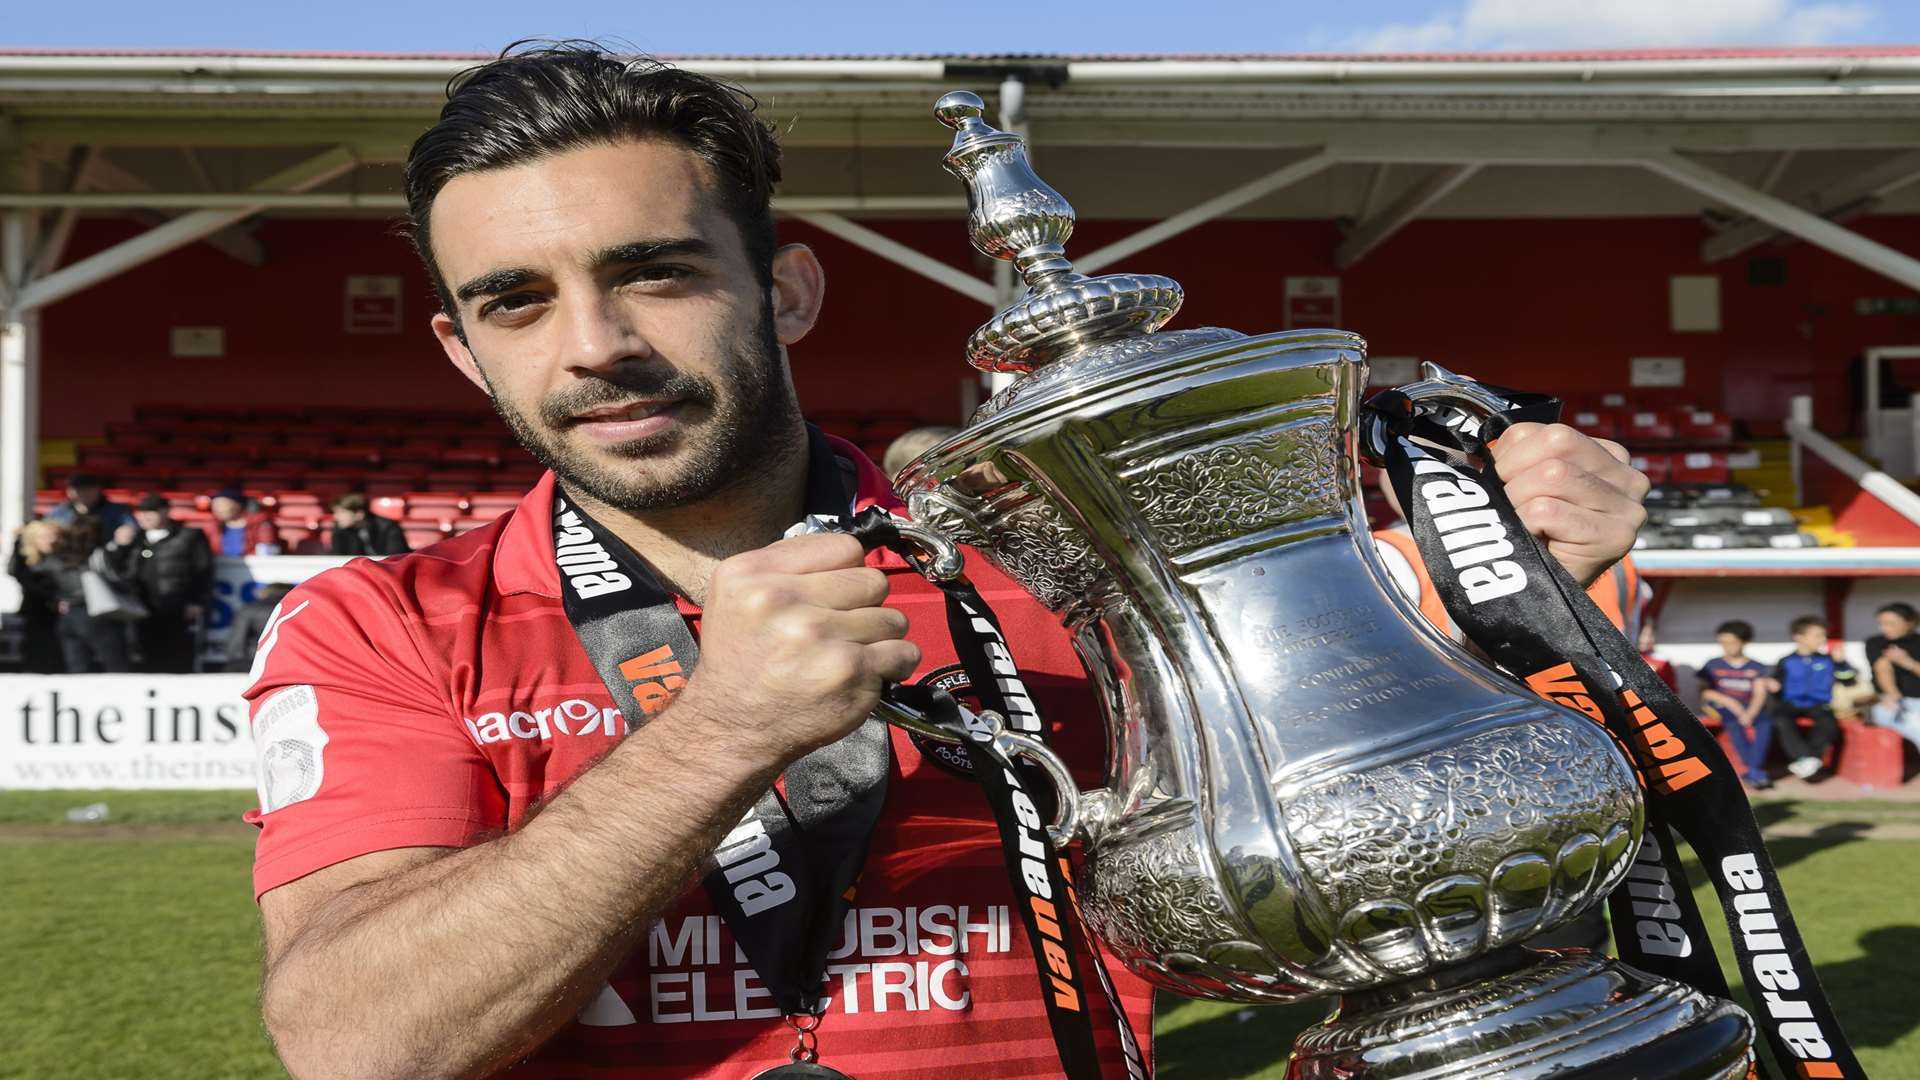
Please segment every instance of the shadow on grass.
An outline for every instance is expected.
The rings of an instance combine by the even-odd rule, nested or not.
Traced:
[[[1283,1065],[1299,1032],[1324,1020],[1330,1003],[1323,1000],[1276,1006],[1254,1006],[1226,1011],[1210,1018],[1189,1024],[1157,1037],[1155,1047],[1156,1075],[1169,1080],[1225,1080],[1253,1075]]]
[[[1775,836],[1767,839],[1767,847],[1776,868],[1782,868],[1824,850],[1864,839],[1873,827],[1872,823],[1863,821],[1830,821],[1815,828],[1810,835],[1786,837]],[[1752,807],[1755,819],[1763,832],[1801,816],[1796,799],[1756,803]]]

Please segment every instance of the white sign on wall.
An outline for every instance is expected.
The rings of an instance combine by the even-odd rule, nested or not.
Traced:
[[[223,327],[213,326],[170,327],[170,356],[176,358],[213,358],[222,357],[226,354]]]
[[[243,789],[256,787],[254,754],[244,699],[247,675],[98,675],[78,676],[0,675],[0,789]]]
[[[1630,362],[1630,385],[1634,387],[1678,387],[1685,385],[1685,360],[1679,357],[1633,357]]]

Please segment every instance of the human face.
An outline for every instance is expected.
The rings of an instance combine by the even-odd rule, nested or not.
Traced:
[[[1890,612],[1879,612],[1876,617],[1877,624],[1882,634],[1889,640],[1895,640],[1904,637],[1913,631],[1914,624],[1903,618],[1898,613]]]
[[[1721,633],[1716,636],[1716,640],[1723,651],[1723,655],[1729,659],[1736,658],[1742,654],[1745,643],[1738,637],[1731,633]]]
[[[210,503],[210,511],[215,518],[223,523],[229,522],[238,517],[241,511],[241,504],[232,498],[224,497],[215,497]]]
[[[1798,650],[1806,655],[1825,652],[1828,646],[1829,636],[1825,627],[1811,626],[1792,636]]]
[[[637,512],[691,505],[760,474],[780,456],[804,452],[804,437],[783,349],[811,329],[824,285],[818,263],[806,249],[792,245],[776,253],[769,287],[749,262],[740,231],[714,194],[711,168],[677,142],[656,139],[586,147],[524,165],[463,175],[443,187],[430,211],[434,258],[456,301],[458,318],[436,314],[433,327],[450,359],[487,394],[521,442],[571,489],[618,509]]]
[[[67,494],[70,502],[76,506],[83,506],[90,509],[94,507],[101,501],[103,493],[101,488],[92,486],[83,487],[68,487]]]
[[[333,511],[333,522],[336,527],[347,528],[356,527],[364,518],[360,511],[337,506]]]
[[[138,526],[143,530],[153,530],[163,528],[166,521],[166,513],[158,510],[135,510],[133,516]]]

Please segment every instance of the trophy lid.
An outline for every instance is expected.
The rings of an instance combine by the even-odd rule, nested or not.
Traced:
[[[1123,273],[1090,278],[1075,272],[1063,249],[1076,221],[1071,205],[1032,171],[1021,136],[993,128],[983,118],[985,107],[981,97],[966,90],[944,94],[935,105],[935,117],[957,133],[944,161],[946,169],[968,186],[970,235],[975,248],[990,257],[1013,262],[1028,286],[1028,292],[975,332],[967,346],[968,360],[981,370],[1024,372],[1095,346],[1156,331],[1177,313],[1184,297],[1181,287],[1168,277]]]

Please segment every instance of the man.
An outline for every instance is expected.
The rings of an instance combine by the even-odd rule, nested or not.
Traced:
[[[213,494],[209,507],[212,519],[203,528],[214,553],[223,556],[234,557],[280,554],[283,549],[279,533],[268,514],[254,510],[251,501],[239,488],[222,488]]]
[[[887,680],[948,678],[955,660],[939,593],[897,559],[835,534],[779,538],[811,505],[898,508],[879,469],[845,444],[811,436],[798,413],[785,352],[811,329],[825,294],[822,267],[804,246],[776,246],[769,207],[780,151],[742,94],[674,69],[571,46],[512,55],[456,81],[439,122],[416,143],[406,171],[414,238],[446,306],[432,321],[444,351],[551,471],[513,511],[486,526],[401,559],[351,562],[296,589],[263,634],[249,694],[264,778],[255,882],[265,926],[264,1020],[294,1076],[479,1076],[526,1058],[516,1076],[752,1077],[816,1040],[820,1062],[852,1075],[1050,1077],[1060,1074],[1027,941],[1008,921],[1009,891],[995,828],[977,788],[897,732],[884,732],[884,804],[865,839],[864,865],[820,971],[760,970],[713,897],[732,901],[756,935],[765,916],[843,900],[799,893],[786,869],[824,880],[835,867],[797,853],[791,866],[741,816],[816,747],[858,758],[872,729],[865,722]],[[1522,484],[1543,465],[1572,478],[1540,520],[1557,553],[1590,579],[1631,544],[1630,471],[1597,445],[1537,426],[1509,440]],[[1095,779],[1103,745],[1093,694],[1059,624],[976,556],[968,571],[995,605],[1029,688],[1070,762]],[[611,681],[580,643],[606,640],[569,608],[646,591],[614,566],[608,546],[671,595],[643,613],[664,637],[698,631],[697,668],[647,634],[634,634]],[[783,1018],[775,993],[822,978],[829,1000],[821,1019]],[[1120,1068],[1119,1039],[1099,993],[1084,996],[1109,1073]],[[1142,1039],[1151,1015],[1142,983],[1115,972]],[[632,679],[644,715],[618,716],[606,683]],[[693,884],[722,838],[724,867]]]
[[[332,507],[331,554],[347,556],[383,556],[407,553],[410,549],[400,524],[385,517],[370,513],[366,495],[350,493],[341,497]]]
[[[1920,614],[1910,603],[1894,602],[1883,606],[1876,611],[1876,620],[1881,633],[1866,640],[1866,652],[1875,687],[1880,693],[1878,703],[1873,706],[1872,715],[1876,724],[1894,728],[1920,748]]]
[[[206,537],[197,529],[188,528],[171,518],[168,500],[151,492],[140,499],[133,513],[134,522],[120,527],[105,548],[122,576],[134,585],[150,614],[135,626],[143,658],[141,670],[156,673],[189,673],[194,671],[199,630],[213,591],[213,560]]]
[[[96,516],[101,524],[100,534],[103,539],[110,537],[122,526],[130,522],[132,517],[126,505],[106,500],[102,481],[97,475],[86,473],[75,473],[69,479],[66,489],[66,499],[48,510],[44,517],[48,520],[63,526],[71,525],[81,517]]]

